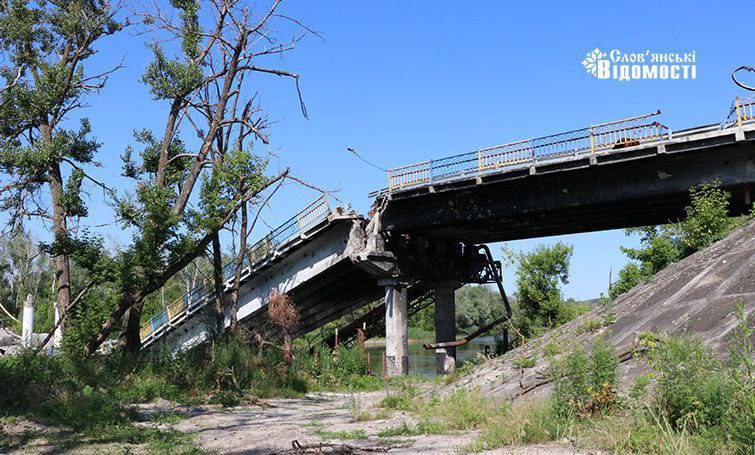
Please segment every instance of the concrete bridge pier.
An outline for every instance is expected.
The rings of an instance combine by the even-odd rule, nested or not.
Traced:
[[[385,288],[385,300],[386,358],[386,373],[388,377],[403,375],[407,375],[409,370],[408,353],[408,330],[407,285],[396,278],[395,279],[380,280],[379,284]]]
[[[435,343],[451,342],[456,340],[455,307],[455,289],[459,287],[457,283],[446,282],[435,285]],[[436,348],[436,373],[440,375],[446,375],[454,372],[456,363],[456,347]]]

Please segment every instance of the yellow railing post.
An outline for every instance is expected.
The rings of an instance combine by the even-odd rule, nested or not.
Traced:
[[[480,175],[481,176],[483,168],[482,154],[481,150],[478,149],[477,151],[478,171],[478,175]]]
[[[595,151],[595,138],[594,133],[592,125],[589,130],[590,144],[591,153],[594,153]]]
[[[742,127],[742,117],[740,109],[739,98],[737,97],[739,96],[735,97],[735,103],[737,115],[737,122],[739,127]]]

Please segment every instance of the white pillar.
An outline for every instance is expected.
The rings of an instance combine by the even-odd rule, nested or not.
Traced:
[[[59,348],[61,344],[62,338],[62,326],[57,324],[61,316],[60,316],[57,305],[53,303],[54,311],[54,321],[57,326],[53,335],[52,342],[54,348]]]
[[[436,343],[450,342],[456,340],[455,310],[455,286],[449,283],[445,283],[435,287],[435,333]],[[436,348],[436,373],[443,375],[455,372],[456,352],[456,347]]]
[[[22,324],[21,345],[24,347],[31,347],[32,341],[34,317],[34,299],[32,294],[27,294],[23,309]]]
[[[408,374],[409,367],[408,358],[408,330],[407,307],[407,289],[405,285],[395,280],[391,280],[390,282],[382,284],[385,286],[385,303],[386,315],[385,319],[386,335],[386,373],[388,377]]]

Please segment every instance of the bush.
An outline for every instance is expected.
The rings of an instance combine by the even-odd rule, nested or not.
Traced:
[[[542,443],[554,440],[560,439],[570,432],[572,423],[556,415],[553,408],[546,403],[542,402],[528,403],[517,405],[509,411],[492,420],[483,430],[478,438],[464,449],[470,451],[477,451],[490,450],[505,446]]]
[[[720,188],[720,182],[715,181],[702,184],[690,190],[691,204],[685,208],[685,219],[681,224],[682,238],[688,254],[702,249],[723,238],[734,227],[738,224],[737,220],[728,217],[729,201],[732,195]]]
[[[752,340],[755,332],[752,319],[747,316],[744,305],[740,303],[735,310],[739,323],[739,327],[735,340],[730,347],[730,364],[728,369],[731,380],[734,385],[734,389],[730,410],[724,424],[724,429],[738,449],[742,452],[755,449],[755,364],[754,360],[755,356],[752,345]]]
[[[648,280],[659,271],[685,257],[708,246],[724,237],[734,228],[742,223],[745,218],[729,218],[729,202],[731,194],[720,188],[720,182],[712,181],[690,188],[690,203],[685,209],[685,217],[683,221],[675,225],[654,226],[628,229],[624,231],[629,235],[640,233],[641,248],[620,248],[633,262],[628,263],[619,273],[618,280],[609,286],[609,295],[612,300],[640,283]]]
[[[573,417],[582,418],[610,411],[616,405],[616,389],[618,378],[618,360],[614,347],[599,337],[595,342],[589,355],[580,346],[575,349],[559,362],[553,362],[551,366],[551,373],[554,379],[553,406],[556,414],[563,418],[569,418]]]
[[[694,432],[709,427],[719,426],[724,423],[724,418],[728,414],[735,388],[732,382],[724,373],[722,364],[714,358],[711,351],[698,339],[690,336],[670,337],[665,343],[655,351],[652,361],[657,377],[654,395],[654,403],[659,414],[668,420],[669,424],[676,430],[684,429]]]

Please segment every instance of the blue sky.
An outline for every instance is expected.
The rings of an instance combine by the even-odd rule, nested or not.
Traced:
[[[302,89],[309,113],[309,121],[301,116],[291,80],[260,76],[255,84],[272,121],[270,149],[276,153],[270,172],[288,165],[299,176],[327,189],[339,189],[338,198],[365,214],[371,203],[367,192],[386,186],[384,174],[349,155],[345,148],[352,147],[378,166],[392,167],[530,137],[539,136],[662,109],[662,121],[673,130],[722,120],[737,90],[728,75],[735,66],[755,63],[744,20],[755,13],[753,2],[629,1],[554,2],[346,1],[287,1],[286,12],[323,34],[324,41],[311,36],[277,65],[302,75]],[[164,121],[166,106],[153,101],[138,80],[150,58],[142,36],[120,35],[96,59],[98,66],[123,60],[125,68],[111,77],[108,87],[92,98],[86,114],[92,121],[95,134],[104,145],[98,159],[106,165],[96,173],[114,186],[122,186],[119,156],[131,141],[133,128],[158,128]],[[598,80],[585,73],[580,63],[586,52],[596,48],[635,51],[697,52],[697,80],[629,81]],[[606,290],[609,270],[615,275],[626,261],[618,247],[637,243],[619,231],[605,232],[511,242],[513,250],[527,250],[538,244],[559,240],[575,245],[571,282],[565,290],[568,297],[591,298]],[[266,218],[272,225],[290,216],[316,195],[311,190],[290,185],[278,196]],[[110,223],[113,215],[106,207],[94,207],[91,224]],[[129,238],[112,225],[101,230],[117,243],[125,243]],[[513,270],[506,270],[507,287],[512,288]]]

